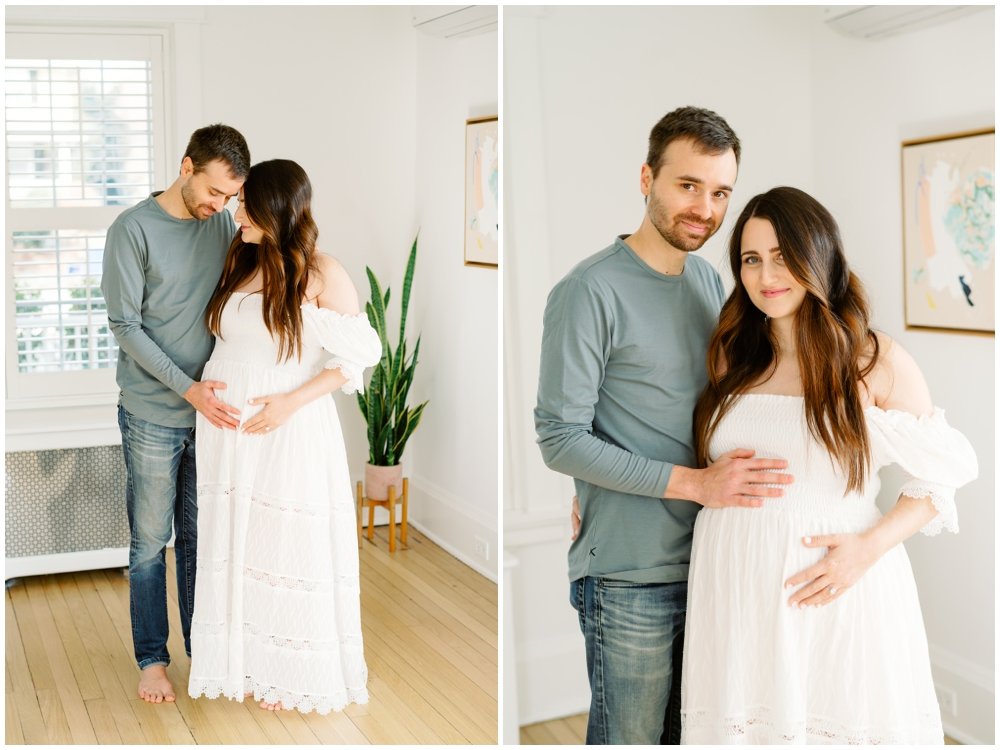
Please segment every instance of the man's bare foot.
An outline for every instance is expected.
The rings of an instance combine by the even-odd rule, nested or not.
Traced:
[[[259,704],[260,708],[270,711],[276,711],[283,710],[282,702],[270,703],[262,700]]]
[[[176,698],[172,685],[167,677],[165,665],[159,664],[154,664],[142,670],[138,687],[138,694],[144,701],[152,703],[174,702]]]

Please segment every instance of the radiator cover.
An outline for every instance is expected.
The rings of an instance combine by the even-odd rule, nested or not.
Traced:
[[[71,449],[12,452],[5,453],[6,512],[5,517],[5,556],[7,560],[69,554],[97,550],[126,550],[126,559],[130,539],[125,504],[125,471],[121,445]]]

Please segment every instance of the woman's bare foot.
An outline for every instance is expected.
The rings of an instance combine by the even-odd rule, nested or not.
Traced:
[[[265,710],[272,711],[276,711],[283,710],[282,702],[270,703],[262,700],[259,704],[259,707]]]
[[[159,664],[154,664],[142,670],[138,687],[138,694],[144,701],[152,703],[174,702],[176,698],[172,685],[167,677],[165,665]]]

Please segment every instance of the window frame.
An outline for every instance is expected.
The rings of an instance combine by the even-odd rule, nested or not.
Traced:
[[[45,373],[20,373],[17,353],[12,236],[16,231],[61,229],[106,230],[128,206],[12,208],[5,179],[5,266],[6,408],[8,412],[41,409],[83,407],[115,403],[118,393],[114,366],[101,368]],[[98,25],[64,26],[19,23],[7,25],[5,31],[6,59],[149,59],[151,63],[153,190],[163,189],[167,182],[167,149],[170,142],[171,100],[169,87],[172,45],[168,28],[140,24],[117,27]]]

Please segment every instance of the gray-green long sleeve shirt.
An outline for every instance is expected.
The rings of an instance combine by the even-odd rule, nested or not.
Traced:
[[[127,411],[144,420],[169,427],[194,427],[195,411],[182,395],[200,378],[215,341],[206,326],[205,313],[223,267],[226,252],[236,228],[230,212],[224,210],[206,220],[181,220],[167,214],[155,199],[158,192],[121,214],[107,231],[101,287],[107,304],[110,327],[119,345],[117,381],[121,391],[121,404]]]
[[[682,275],[668,276],[651,269],[620,237],[614,244],[577,265],[550,293],[545,311],[538,398],[534,421],[543,458],[551,469],[574,477],[582,515],[581,532],[569,550],[569,573],[571,581],[587,575],[639,582],[672,582],[686,579],[694,520],[699,507],[694,502],[662,499],[674,464],[693,466],[693,408],[706,382],[706,349],[725,296],[718,273],[705,261],[689,254]]]

